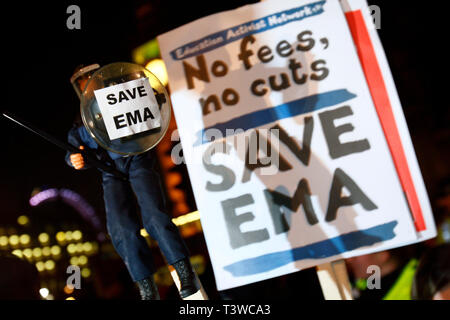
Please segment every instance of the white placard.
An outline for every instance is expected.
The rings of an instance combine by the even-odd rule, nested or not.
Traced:
[[[415,229],[399,178],[362,69],[348,25],[339,1],[286,0],[282,1],[266,1],[202,18],[158,37],[162,55],[168,71],[172,102],[187,165],[218,287],[222,290],[278,276],[331,261],[388,249],[419,241],[419,235]],[[266,162],[267,154],[251,139],[259,134],[261,146],[271,137],[271,162]],[[239,149],[245,135],[250,137],[250,148]],[[429,236],[433,236],[434,225],[428,220]],[[411,149],[405,149],[407,158],[415,157]],[[388,82],[389,90],[396,91],[393,83]],[[423,206],[423,212],[429,215],[429,207]],[[381,51],[379,42],[375,42],[376,49]],[[251,163],[253,155],[258,161]],[[271,133],[278,133],[277,139]]]
[[[156,128],[160,127],[160,113],[159,108],[148,78],[142,78],[100,89],[94,91],[110,140],[132,135]]]

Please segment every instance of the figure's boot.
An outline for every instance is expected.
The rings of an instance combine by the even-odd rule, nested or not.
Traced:
[[[160,300],[159,292],[152,275],[151,277],[141,280],[140,280],[136,282],[140,292],[141,298],[141,300]]]
[[[180,290],[179,290],[181,298],[185,298],[196,293],[200,289],[200,285],[197,280],[189,259],[190,258],[185,258],[174,263],[173,266],[176,271],[180,281]]]

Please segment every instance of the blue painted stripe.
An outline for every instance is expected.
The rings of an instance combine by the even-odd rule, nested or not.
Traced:
[[[237,117],[225,122],[218,123],[212,126],[202,129],[196,133],[197,139],[193,146],[197,146],[211,141],[211,136],[217,132],[208,132],[209,129],[216,129],[220,131],[223,137],[233,134],[231,129],[241,129],[245,131],[254,128],[279,120],[315,111],[344,102],[357,96],[345,89],[339,89],[309,96],[283,104],[254,112]]]
[[[333,238],[314,243],[303,247],[300,247],[285,251],[277,252],[239,261],[224,267],[224,269],[236,277],[247,276],[264,272],[270,271],[296,261],[307,259],[321,259],[326,258],[363,247],[372,245],[381,242],[393,239],[395,236],[394,229],[398,222],[392,221],[387,223],[363,230],[352,232]]]

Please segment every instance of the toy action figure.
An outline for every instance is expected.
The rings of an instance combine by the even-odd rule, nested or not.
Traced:
[[[136,282],[143,300],[154,300],[159,299],[159,294],[153,278],[155,268],[150,248],[144,238],[140,235],[141,223],[133,201],[135,193],[142,217],[142,224],[151,237],[158,242],[160,248],[168,263],[174,267],[180,279],[180,296],[184,298],[193,294],[199,290],[199,285],[189,260],[189,252],[177,228],[165,212],[159,176],[154,170],[155,158],[153,151],[146,152],[138,155],[124,157],[119,154],[107,151],[98,145],[82,124],[75,124],[68,134],[69,143],[93,154],[99,159],[112,165],[118,170],[124,173],[130,177],[126,181],[102,170],[102,181],[106,213],[107,229],[114,247],[123,260],[131,276],[132,280]],[[85,67],[79,67],[72,76],[71,81],[79,97],[93,73],[100,66],[92,65]],[[68,153],[66,157],[66,162],[77,170],[86,169],[88,166],[81,153]]]

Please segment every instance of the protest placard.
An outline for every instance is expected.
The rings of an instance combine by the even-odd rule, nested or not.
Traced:
[[[94,92],[97,102],[101,111],[107,132],[111,140],[135,134],[160,127],[160,114],[155,96],[147,78],[142,78],[122,83],[96,90]]]
[[[386,120],[380,119],[380,101],[373,97],[374,88],[360,59],[361,55],[344,12],[368,7],[364,1],[346,2],[344,8],[337,0],[321,1],[267,1],[208,16],[157,37],[168,72],[171,97],[180,137],[218,288],[222,290],[278,276],[331,261],[388,249],[434,237],[435,232],[429,204],[398,100],[392,102],[393,113],[388,121],[399,122],[397,133],[386,129]],[[404,143],[403,156],[393,153],[392,137]],[[390,78],[386,83],[388,100],[396,92],[393,82]],[[375,60],[383,51],[378,40],[373,42]],[[380,68],[381,77],[391,77],[384,59]],[[411,165],[402,176],[400,167],[411,160]],[[367,15],[356,28],[367,28]],[[421,208],[419,213],[409,209],[412,202]],[[371,30],[368,39],[376,37]]]

